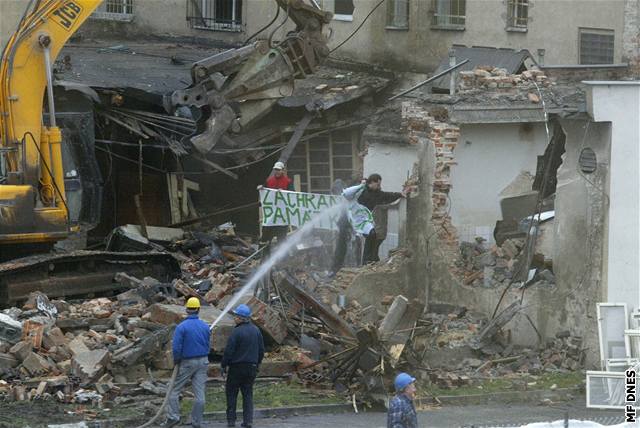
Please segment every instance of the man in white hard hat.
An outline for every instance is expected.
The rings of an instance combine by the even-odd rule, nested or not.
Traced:
[[[266,188],[279,190],[294,191],[293,180],[287,176],[285,164],[279,161],[274,164],[273,170],[273,174],[268,177],[265,184]],[[289,230],[289,226],[263,226],[262,231],[262,235],[260,241],[265,245],[270,245],[271,242],[275,237],[280,244],[286,237]],[[268,254],[269,247],[265,254]]]
[[[293,180],[287,176],[286,172],[285,163],[279,161],[274,164],[273,171],[273,175],[269,176],[266,181],[266,187],[272,189],[276,189],[294,191]]]

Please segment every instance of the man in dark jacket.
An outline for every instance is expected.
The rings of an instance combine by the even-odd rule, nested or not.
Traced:
[[[389,204],[401,198],[406,198],[406,192],[385,192],[381,190],[381,185],[382,177],[378,174],[371,174],[366,181],[366,187],[358,199],[358,203],[364,206],[373,212],[376,206]],[[363,264],[379,261],[378,250],[383,241],[379,239],[374,228],[366,237],[365,240],[363,255]]]
[[[179,365],[178,373],[170,396],[165,427],[172,427],[178,424],[180,420],[179,396],[181,391],[187,383],[191,381],[194,397],[194,402],[191,415],[193,428],[201,428],[205,403],[205,387],[208,369],[208,356],[210,348],[210,330],[208,325],[198,317],[200,306],[199,298],[191,297],[186,304],[187,318],[176,327],[173,338],[172,347],[174,364]]]
[[[232,312],[236,325],[226,345],[221,365],[223,374],[228,371],[225,390],[227,401],[227,408],[226,412],[228,427],[235,427],[237,399],[238,392],[241,391],[243,399],[243,422],[241,426],[247,428],[251,428],[253,417],[253,386],[259,366],[264,358],[264,344],[261,332],[250,320],[251,316],[251,310],[247,305],[241,304]]]

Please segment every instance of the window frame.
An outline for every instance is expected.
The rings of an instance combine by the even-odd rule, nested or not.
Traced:
[[[192,29],[209,31],[230,32],[236,33],[244,31],[245,22],[243,10],[245,2],[242,0],[187,0],[187,19]],[[216,5],[217,1],[231,1],[232,5],[232,16],[231,23],[226,21],[222,22],[215,17]],[[193,9],[192,2],[198,2],[202,16],[194,16],[196,12],[188,12]],[[211,12],[212,16],[207,16],[207,12]],[[239,21],[237,17],[238,13],[240,16]],[[197,22],[202,21],[204,25]]]
[[[135,0],[105,0],[91,15],[92,19],[108,21],[130,22],[134,19],[135,13]],[[107,10],[111,7],[118,7],[120,3],[124,12],[110,12]]]
[[[530,20],[531,0],[507,0],[507,21],[506,30],[513,32],[528,32],[528,24]],[[521,8],[526,11],[526,17],[518,16],[518,9]],[[524,23],[520,22],[524,19]]]
[[[388,0],[387,14],[386,23],[386,30],[409,30],[410,22],[410,13],[411,9],[410,4],[410,0]],[[406,21],[404,25],[396,25],[395,21],[397,16],[396,14],[398,7],[398,2],[404,2],[406,6],[405,14],[406,16]]]
[[[467,11],[466,8],[467,4],[466,0],[432,0],[431,20],[431,24],[430,28],[435,30],[458,31],[464,31],[466,28],[466,15]],[[448,4],[448,14],[439,14],[439,6],[444,4]],[[452,12],[454,8],[454,3],[458,9],[464,8],[464,15],[456,14],[455,16]],[[440,17],[447,17],[446,22],[441,22]],[[453,20],[462,20],[462,22],[452,23]]]
[[[350,171],[352,176],[358,168],[358,144],[360,132],[359,128],[355,127],[344,129],[336,129],[325,133],[307,141],[300,142],[292,154],[289,159],[304,159],[305,165],[304,169],[287,167],[289,176],[292,178],[297,174],[304,172],[306,178],[300,180],[301,188],[301,192],[329,194],[332,186],[336,179],[336,173]],[[313,140],[321,138],[328,142],[328,152],[329,160],[325,162],[320,161],[312,162],[311,153],[312,152]],[[317,165],[327,165],[329,169],[329,175],[311,175],[311,170],[312,164]],[[329,178],[329,187],[325,189],[319,189],[312,186],[312,178]],[[335,145],[349,143],[351,147],[351,151],[349,155],[339,154],[335,154]],[[335,164],[335,160],[340,158],[347,158],[351,159],[351,169],[341,168],[336,168]],[[335,132],[349,132],[350,142],[343,139],[336,139]],[[304,147],[302,154],[298,151],[300,147]],[[287,138],[283,136],[283,140],[285,143]]]
[[[584,27],[578,27],[578,64],[583,65],[600,65],[615,64],[615,30],[613,29],[594,28]],[[611,36],[611,58],[610,62],[583,62],[583,35]],[[592,53],[588,55],[586,52],[585,56],[589,56],[593,57],[597,55]]]
[[[335,12],[335,8],[336,0],[316,0],[321,9],[325,11],[331,12],[333,15],[332,19],[336,21],[353,22],[353,14],[339,14]],[[355,3],[354,5],[354,12],[355,10]]]

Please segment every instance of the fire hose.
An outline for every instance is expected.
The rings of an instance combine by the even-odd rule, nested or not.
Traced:
[[[150,420],[144,424],[136,428],[146,428],[150,427],[159,419],[167,405],[179,370],[180,364],[176,363],[174,367],[172,375],[170,380],[167,385],[167,389],[166,394],[162,403],[160,407],[154,417]]]

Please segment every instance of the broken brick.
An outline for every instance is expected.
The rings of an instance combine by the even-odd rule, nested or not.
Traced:
[[[33,350],[32,343],[27,341],[21,341],[12,347],[9,352],[15,356],[21,361],[24,361]]]
[[[106,350],[93,350],[79,353],[75,355],[71,361],[71,370],[74,375],[80,378],[84,382],[88,382],[94,380],[103,374],[106,367],[110,360],[110,353]]]
[[[28,373],[34,376],[45,374],[53,370],[56,367],[51,363],[44,357],[37,354],[31,351],[22,363],[22,367],[26,369]]]
[[[44,332],[44,325],[38,322],[35,322],[31,320],[28,320],[23,323],[22,341],[31,341],[33,348],[39,349],[42,347],[42,343]]]
[[[10,354],[4,353],[0,353],[0,369],[14,368],[18,366],[20,362],[18,360],[16,357]]]
[[[275,342],[279,344],[283,343],[288,333],[286,325],[278,313],[254,296],[250,295],[245,295],[240,299],[238,303],[243,303],[250,307],[252,311],[252,319],[259,328],[264,332]]]

